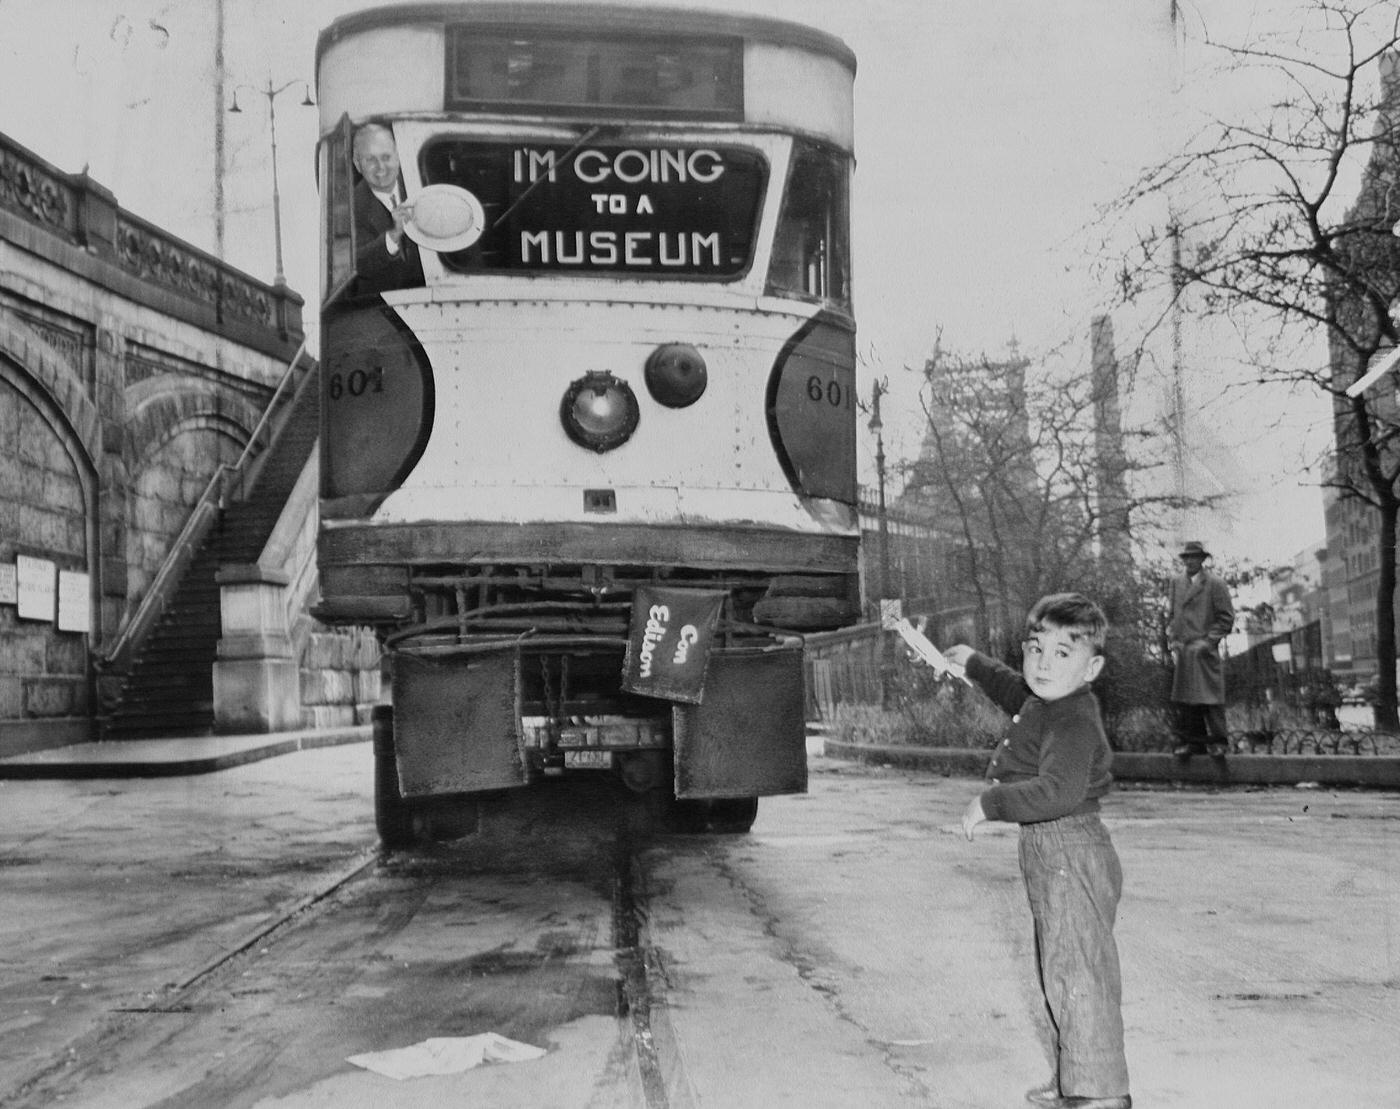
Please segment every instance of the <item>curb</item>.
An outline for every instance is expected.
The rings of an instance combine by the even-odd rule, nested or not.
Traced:
[[[1168,753],[1114,752],[1112,770],[1115,780],[1122,782],[1165,782],[1208,786],[1287,785],[1346,786],[1379,789],[1400,789],[1400,756],[1231,755],[1219,760],[1201,756],[1182,761]],[[990,754],[988,750],[955,748],[919,748],[846,743],[824,737],[824,753],[830,757],[925,771],[952,777],[983,778]]]
[[[209,773],[299,751],[370,741],[370,725],[358,725],[350,727],[246,736],[217,736],[154,740],[121,740],[73,745],[22,754],[0,759],[0,780],[37,780],[176,777]]]

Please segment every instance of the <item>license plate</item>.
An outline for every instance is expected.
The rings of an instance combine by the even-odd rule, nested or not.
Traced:
[[[596,750],[566,750],[564,754],[565,768],[584,769],[610,769],[612,765],[612,752]]]

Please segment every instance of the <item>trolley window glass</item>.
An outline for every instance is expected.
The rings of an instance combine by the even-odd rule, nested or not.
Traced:
[[[833,303],[849,310],[851,300],[849,258],[849,159],[843,154],[801,141],[795,147],[768,276],[768,292],[778,296],[793,296]]]
[[[733,280],[750,268],[768,163],[755,151],[721,146],[585,144],[579,147],[441,139],[427,144],[419,158],[424,182],[460,185],[481,200],[488,232],[470,249],[441,255],[447,267],[459,271],[551,272]]]
[[[541,33],[526,35],[484,32],[478,27],[456,26],[449,28],[446,101],[448,110],[482,111],[500,109],[517,111],[525,107],[568,113],[598,115],[652,115],[737,120],[743,117],[742,41],[734,38],[692,39]]]
[[[350,170],[351,125],[348,116],[342,116],[334,131],[327,136],[321,147],[320,181],[324,199],[322,299],[326,302],[332,301],[351,284],[355,276],[352,207],[353,181]]]

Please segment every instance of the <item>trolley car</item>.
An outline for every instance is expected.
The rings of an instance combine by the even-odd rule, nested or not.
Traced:
[[[530,787],[557,775],[612,773],[682,826],[746,831],[762,796],[806,790],[802,635],[853,623],[859,614],[855,452],[855,367],[849,243],[854,56],[840,40],[797,23],[676,7],[530,3],[397,4],[346,15],[322,30],[317,48],[322,214],[320,605],[323,620],[376,627],[389,662],[391,703],[375,710],[376,817],[383,842],[402,847],[424,834],[422,815],[449,799]],[[355,154],[364,127],[392,137],[409,216],[396,231],[367,230],[356,211],[364,161]],[[398,247],[403,280],[372,279],[367,252]]]

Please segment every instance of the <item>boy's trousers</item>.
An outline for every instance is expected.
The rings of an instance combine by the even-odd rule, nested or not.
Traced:
[[[1062,1096],[1113,1097],[1129,1093],[1121,1010],[1121,972],[1113,930],[1122,887],[1121,865],[1109,835],[1096,812],[1020,826],[1019,859],[1034,920],[1038,971],[1057,1055],[1057,1075]]]

